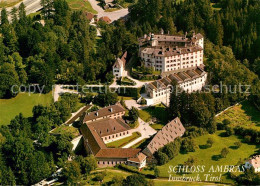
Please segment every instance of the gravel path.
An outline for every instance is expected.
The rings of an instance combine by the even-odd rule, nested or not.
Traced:
[[[94,9],[98,12],[97,17],[99,18],[104,16],[108,16],[111,20],[112,22],[119,19],[119,18],[124,17],[129,13],[128,8],[122,9],[116,11],[110,12],[105,12],[104,9],[101,8],[98,4],[99,2],[95,0],[88,0],[90,3],[93,9]]]
[[[157,133],[157,131],[151,127],[150,126],[150,125],[142,120],[143,119],[138,118],[139,126],[135,129],[132,130],[132,132],[137,132],[141,133],[141,137],[138,138],[124,146],[121,148],[129,148],[134,145],[143,140],[144,139],[150,138],[153,135]]]

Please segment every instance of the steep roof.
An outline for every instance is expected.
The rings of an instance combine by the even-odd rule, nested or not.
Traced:
[[[115,119],[108,118],[104,119],[93,122],[86,124],[93,127],[100,137],[102,137],[117,133],[126,131],[131,129],[127,124],[126,125],[122,119]]]
[[[130,161],[139,163],[142,162],[146,157],[146,155],[141,152],[138,154],[138,156],[130,158],[127,160]]]
[[[95,15],[91,13],[87,12],[86,15],[87,18],[90,22],[94,17]]]
[[[99,150],[107,148],[104,142],[103,141],[92,126],[87,126],[87,124],[82,124],[80,128],[81,133],[83,136],[86,141],[87,139],[87,141],[90,146],[91,150],[94,155],[98,153],[99,151]]]
[[[176,72],[167,76],[162,79],[154,81],[148,84],[148,87],[152,89],[158,89],[166,87],[174,81],[175,82],[178,84],[180,84],[186,81],[187,81],[203,76],[206,72],[202,69],[199,67],[194,68],[196,69],[191,69],[186,71],[178,72]]]
[[[84,117],[83,118],[83,123],[88,122],[86,121],[91,121],[96,119],[101,118],[108,116],[112,114],[116,114],[124,111],[126,110],[122,107],[122,105],[118,103],[118,104],[110,106],[100,109],[100,110],[88,113],[85,113]]]
[[[152,141],[148,144],[146,148],[143,152],[145,153],[148,150],[150,154],[154,154],[157,151],[162,147],[167,144],[174,141],[177,137],[181,137],[184,134],[185,130],[179,118],[177,117],[166,125],[153,137]]]
[[[164,57],[162,56],[166,57],[177,56],[181,54],[187,54],[199,51],[203,51],[203,48],[195,45],[196,46],[182,47],[177,47],[179,48],[173,47],[168,47],[156,46],[152,46],[146,47],[142,49],[142,53],[143,53],[155,56]]]
[[[125,148],[108,148],[104,149],[101,149],[95,156],[95,157],[100,158],[125,158],[136,157],[141,150],[142,149]]]
[[[103,21],[109,24],[110,22],[111,24],[111,19],[109,17],[105,16],[104,16],[100,18],[99,21]]]
[[[121,58],[117,58],[113,66],[113,68],[122,68],[120,67],[125,68],[126,61],[127,55],[127,51],[126,51]]]

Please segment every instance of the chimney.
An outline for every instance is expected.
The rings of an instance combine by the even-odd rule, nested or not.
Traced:
[[[96,116],[98,116],[98,112],[96,112]]]
[[[110,110],[108,111],[113,112],[113,108],[112,107],[108,109]]]
[[[144,34],[144,39],[148,38],[147,37],[147,34]]]

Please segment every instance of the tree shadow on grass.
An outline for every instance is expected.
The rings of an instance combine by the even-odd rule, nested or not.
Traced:
[[[188,152],[183,150],[180,150],[180,154],[185,155],[183,154],[188,154]]]
[[[227,132],[222,132],[218,135],[221,137],[228,137],[226,133]]]
[[[229,146],[230,149],[236,150],[240,147],[237,146]]]
[[[260,114],[259,109],[258,111],[254,104],[249,101],[245,101],[240,104],[242,104],[242,108],[245,112],[246,115],[250,117],[252,122],[256,123],[256,126],[260,126]]]
[[[221,156],[219,155],[213,155],[211,159],[215,161],[219,161],[221,158]]]
[[[210,147],[207,145],[199,145],[199,148],[202,149],[208,149]]]

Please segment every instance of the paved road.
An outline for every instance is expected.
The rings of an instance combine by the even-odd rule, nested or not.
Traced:
[[[97,17],[99,18],[104,16],[108,16],[111,20],[112,22],[119,19],[120,18],[124,17],[129,13],[128,8],[118,10],[118,11],[109,12],[105,12],[104,9],[101,8],[98,4],[99,2],[95,0],[89,0],[90,3],[93,9],[94,9],[98,12]]]
[[[124,17],[129,13],[128,9],[127,8],[118,10],[118,11],[109,12],[105,12],[98,4],[99,2],[95,0],[89,0],[89,1],[93,8],[94,9],[99,13],[97,15],[98,17],[99,18],[103,16],[108,16],[111,20],[112,22],[119,19],[119,18]],[[26,8],[25,7],[27,15],[38,11],[43,7],[40,4],[41,0],[24,0],[23,3],[25,4]],[[20,4],[19,2],[18,4],[14,6],[14,7],[18,8]],[[7,11],[11,11],[12,7],[8,8],[7,7]]]
[[[150,138],[153,135],[157,133],[157,131],[151,127],[150,126],[150,125],[142,120],[143,119],[138,118],[139,126],[135,129],[132,130],[132,132],[137,132],[141,133],[142,136],[138,138],[124,146],[121,148],[130,148],[132,146],[136,144],[144,139]]]
[[[60,95],[64,93],[73,93],[78,94],[78,92],[73,90],[67,89],[63,89],[63,86],[65,85],[55,85],[55,91],[54,89],[53,94],[54,102],[58,101]]]
[[[25,6],[26,13],[27,15],[32,13],[36,12],[42,8],[42,6],[40,4],[41,0],[24,0],[23,2]],[[14,6],[15,7],[18,8],[21,3],[19,3]],[[10,10],[14,7],[12,7],[7,8],[7,11],[12,11]]]

